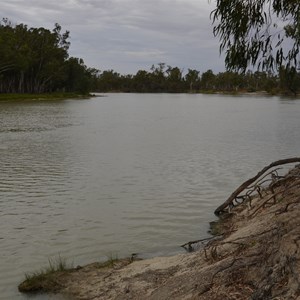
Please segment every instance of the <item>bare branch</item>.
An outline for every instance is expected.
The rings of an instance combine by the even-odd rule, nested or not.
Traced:
[[[258,171],[257,175],[251,178],[246,181],[235,190],[229,197],[226,201],[215,210],[215,215],[219,215],[228,207],[232,206],[233,202],[242,191],[243,191],[250,185],[254,182],[267,171],[272,168],[281,165],[287,164],[300,162],[300,157],[296,157],[292,158],[284,159],[273,162],[269,165],[265,167],[259,172]]]

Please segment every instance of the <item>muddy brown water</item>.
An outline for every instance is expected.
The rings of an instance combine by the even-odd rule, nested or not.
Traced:
[[[215,219],[212,211],[243,181],[254,175],[264,166],[275,160],[288,157],[299,156],[300,142],[300,101],[275,97],[169,94],[109,94],[87,100],[43,101],[0,101],[0,291],[1,299],[28,299],[17,291],[17,285],[24,277],[24,273],[34,271],[46,266],[49,258],[65,257],[75,266],[114,256],[121,257],[140,252],[142,257],[166,255],[183,251],[179,246],[188,241],[208,236],[208,223]],[[50,299],[49,296],[37,296],[32,299]]]

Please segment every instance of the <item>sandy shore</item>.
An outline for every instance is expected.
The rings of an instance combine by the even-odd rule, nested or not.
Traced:
[[[285,177],[269,175],[273,176],[271,184],[259,189],[259,194],[249,196],[244,199],[243,203],[234,207],[224,215],[228,216],[220,221],[219,232],[221,236],[208,242],[199,250],[190,253],[167,257],[159,257],[151,259],[135,261],[131,259],[116,261],[105,267],[96,263],[65,272],[58,272],[51,279],[51,284],[40,283],[40,289],[47,292],[58,292],[65,295],[70,299],[204,299],[300,299],[300,166],[291,170]],[[20,285],[20,290],[26,290],[26,281]],[[191,243],[191,248],[199,245]]]

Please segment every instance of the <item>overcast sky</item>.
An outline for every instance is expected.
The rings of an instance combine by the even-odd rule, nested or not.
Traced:
[[[135,74],[139,69],[149,70],[152,64],[163,62],[174,67],[197,69],[201,72],[211,69],[215,72],[224,71],[224,61],[219,55],[218,40],[213,37],[211,21],[209,17],[210,12],[214,9],[215,1],[201,0],[8,0],[0,2],[0,8],[3,16],[9,19],[14,23],[23,23],[31,27],[43,27],[52,29],[55,23],[59,23],[64,31],[69,29],[71,38],[70,55],[83,58],[87,66],[103,70],[112,69],[123,74]]]

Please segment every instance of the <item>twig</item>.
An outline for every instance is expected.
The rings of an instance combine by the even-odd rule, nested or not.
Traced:
[[[193,251],[191,250],[190,249],[192,244],[196,244],[202,242],[204,242],[215,239],[218,237],[220,237],[223,235],[217,235],[203,239],[192,241],[186,243],[180,246],[181,247],[185,248],[186,249],[185,247],[188,246],[188,251]]]

